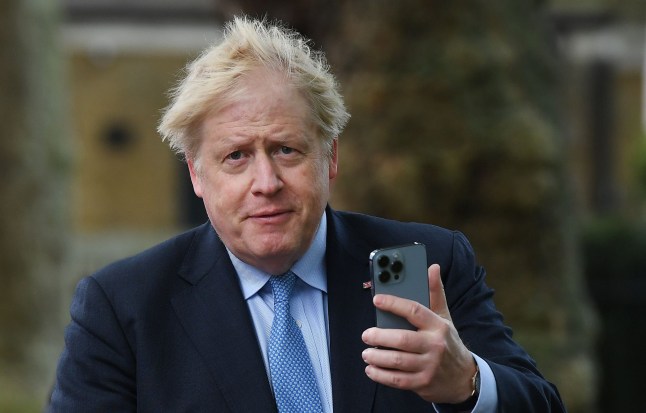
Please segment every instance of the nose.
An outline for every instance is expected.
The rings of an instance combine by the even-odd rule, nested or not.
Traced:
[[[281,190],[284,184],[281,178],[279,168],[269,156],[262,155],[255,158],[253,166],[253,182],[251,188],[252,193],[255,195],[261,195],[270,196]]]

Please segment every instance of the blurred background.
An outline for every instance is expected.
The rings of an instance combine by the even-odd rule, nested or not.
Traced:
[[[168,104],[167,91],[179,78],[186,62],[219,38],[223,23],[236,13],[277,18],[311,38],[315,48],[323,48],[342,86],[353,119],[340,140],[341,169],[331,206],[405,220],[425,221],[460,230],[470,238],[496,292],[496,302],[519,341],[536,359],[542,372],[559,387],[570,412],[628,412],[643,404],[646,328],[646,149],[645,71],[646,3],[642,0],[475,0],[467,3],[420,0],[304,0],[288,2],[273,0],[30,0],[4,0],[0,6],[0,379],[0,412],[40,412],[45,404],[62,346],[71,295],[78,280],[113,260],[134,253],[206,220],[200,201],[193,196],[185,167],[154,132],[162,108]]]

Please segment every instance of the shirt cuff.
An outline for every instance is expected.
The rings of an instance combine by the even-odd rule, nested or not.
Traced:
[[[477,402],[471,413],[495,413],[497,410],[498,403],[496,382],[495,377],[489,365],[480,357],[472,353],[480,372],[480,390]],[[454,413],[455,411],[451,405],[445,404],[434,404],[435,411],[438,413]]]

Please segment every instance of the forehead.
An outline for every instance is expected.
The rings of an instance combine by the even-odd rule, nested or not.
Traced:
[[[256,70],[246,75],[239,80],[234,91],[223,98],[220,104],[215,106],[204,122],[204,127],[215,133],[213,127],[217,126],[224,129],[233,128],[282,126],[286,128],[310,129],[314,123],[311,116],[308,103],[302,94],[292,86],[281,74],[264,70]]]
[[[288,111],[300,115],[304,115],[308,113],[309,106],[303,94],[294,87],[289,81],[284,74],[278,72],[265,69],[257,69],[248,73],[239,79],[232,95],[228,98],[224,98],[224,103],[227,104],[242,102],[248,106],[250,111],[254,111],[261,114],[271,111]]]

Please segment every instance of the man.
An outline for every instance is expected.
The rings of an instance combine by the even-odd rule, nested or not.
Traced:
[[[195,193],[203,199],[210,222],[128,259],[113,264],[80,282],[71,307],[71,318],[49,408],[51,412],[267,412],[305,411],[340,412],[495,412],[561,412],[565,410],[555,388],[541,377],[532,360],[511,338],[492,302],[492,292],[484,283],[484,270],[476,265],[470,244],[461,234],[429,225],[397,222],[330,209],[328,202],[338,166],[338,137],[349,117],[323,56],[309,49],[305,40],[294,31],[239,17],[227,25],[223,42],[206,51],[188,67],[188,74],[175,90],[158,131],[186,159]],[[430,309],[399,297],[372,294],[363,286],[368,279],[368,255],[373,249],[418,241],[428,246]],[[417,331],[375,328],[375,307],[407,319]],[[289,344],[285,344],[279,325],[289,325]],[[282,290],[279,284],[288,281],[296,283]]]

